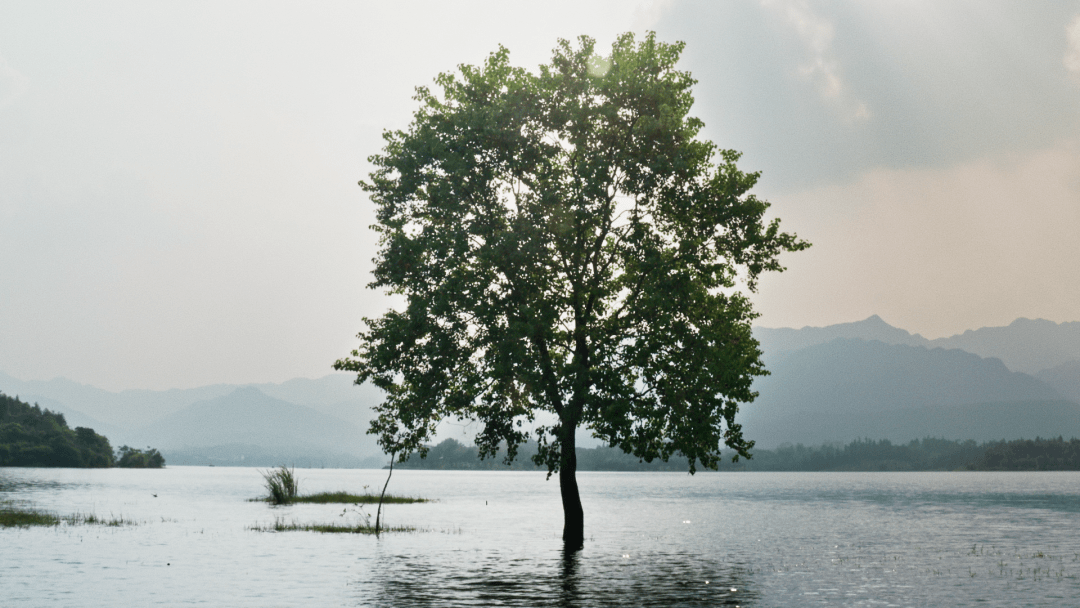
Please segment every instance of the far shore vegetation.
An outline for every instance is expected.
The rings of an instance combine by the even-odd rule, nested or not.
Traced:
[[[116,466],[123,468],[163,468],[165,460],[161,453],[156,449],[148,447],[145,450],[133,448],[126,445],[119,447]]]
[[[120,467],[125,468],[163,468],[165,458],[155,449],[149,447],[144,450],[122,446],[115,454],[107,438],[86,427],[69,428],[63,414],[26,403],[15,397],[0,393],[0,467],[51,467],[96,468]]]
[[[1045,439],[978,442],[971,440],[949,440],[929,437],[904,443],[894,443],[888,440],[859,439],[846,444],[835,443],[818,446],[784,445],[771,450],[753,449],[751,458],[733,462],[723,458],[718,464],[718,470],[724,472],[744,471],[807,472],[846,471],[1080,471],[1080,439],[1049,438]],[[467,446],[454,439],[448,439],[428,449],[426,459],[415,455],[395,466],[404,469],[452,470],[542,470],[530,460],[537,450],[531,443],[522,444],[514,461],[507,465],[499,455],[481,461],[476,446]],[[658,459],[648,463],[613,447],[587,448],[576,449],[578,471],[684,472],[688,470],[687,461],[677,454],[665,463]]]

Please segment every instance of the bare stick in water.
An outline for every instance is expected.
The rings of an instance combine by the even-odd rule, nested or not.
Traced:
[[[394,461],[396,458],[396,453],[393,453],[391,459],[389,473],[381,493],[377,510],[377,514],[375,528],[375,533],[378,538],[380,528],[381,509],[388,484],[392,475]]]

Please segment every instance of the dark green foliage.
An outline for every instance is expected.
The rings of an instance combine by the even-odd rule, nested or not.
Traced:
[[[413,455],[396,465],[404,469],[463,470],[533,470],[539,467],[530,459],[536,452],[535,442],[527,442],[521,445],[515,459],[508,463],[503,460],[488,459],[483,461],[479,455],[479,450],[474,446],[467,446],[452,438],[444,440],[437,445],[428,447],[425,456]]]
[[[994,443],[988,446],[983,454],[968,465],[968,470],[1013,471],[1073,471],[1080,470],[1080,439],[1074,438],[1066,441],[1060,436],[1055,439],[1018,440]]]
[[[63,415],[0,393],[0,466],[53,467],[111,467],[114,461],[111,445],[106,438],[87,428],[79,427],[74,430],[69,428]]]
[[[681,454],[690,469],[718,467],[721,446],[745,458],[753,445],[734,418],[740,403],[753,401],[752,378],[766,374],[750,324],[756,315],[744,291],[753,292],[762,272],[783,270],[777,256],[809,246],[764,217],[769,204],[750,193],[759,175],[738,170],[739,153],[698,138],[704,123],[691,116],[693,77],[675,67],[684,46],[623,34],[604,57],[584,35],[576,45],[560,40],[549,64],[532,73],[512,65],[503,47],[480,66],[464,66],[435,78],[440,91],[417,87],[419,106],[407,131],[385,131],[383,152],[369,158],[375,169],[362,186],[376,206],[380,248],[370,287],[403,296],[405,307],[365,321],[360,348],[334,366],[382,389],[388,394],[371,426],[384,450],[404,461],[414,452],[423,452],[439,421],[452,416],[481,422],[476,442],[482,456],[494,456],[504,444],[508,461],[530,437],[538,441],[533,461],[559,474],[569,537],[581,538],[581,508],[576,481],[575,429],[584,425],[605,442],[648,462]],[[538,412],[555,423],[535,425]]]
[[[734,419],[739,404],[753,400],[752,377],[765,374],[749,325],[756,315],[738,285],[753,291],[762,272],[782,270],[777,255],[808,246],[763,217],[769,204],[748,193],[759,177],[735,167],[739,154],[696,137],[704,124],[687,114],[693,102],[691,76],[674,68],[683,47],[623,35],[603,59],[586,36],[577,48],[563,40],[537,75],[511,66],[506,49],[493,53],[483,67],[461,66],[459,74],[440,74],[441,95],[418,87],[419,108],[408,131],[385,132],[385,152],[370,158],[377,168],[363,186],[378,207],[379,254],[371,286],[404,295],[408,306],[367,322],[360,349],[334,367],[354,372],[388,392],[372,428],[386,451],[402,458],[423,448],[436,423],[447,416],[473,417],[483,423],[477,442],[485,456],[506,442],[509,456],[531,435],[520,426],[542,410],[556,415],[559,423],[535,430],[539,448],[535,458],[553,472],[561,468],[561,445],[573,442],[573,429],[585,424],[608,443],[649,461],[682,452],[692,471],[696,461],[714,469],[722,444],[746,457],[751,446]]]
[[[116,466],[124,468],[162,468],[165,463],[165,459],[156,449],[149,447],[144,450],[136,449],[125,445],[120,447]]]

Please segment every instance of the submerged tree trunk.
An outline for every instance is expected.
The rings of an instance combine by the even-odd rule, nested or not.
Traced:
[[[576,429],[571,425],[564,425],[563,437],[561,439],[561,458],[559,476],[561,495],[564,512],[564,526],[563,537],[564,545],[567,550],[574,551],[582,547],[584,538],[583,533],[584,524],[583,519],[583,512],[576,477]]]

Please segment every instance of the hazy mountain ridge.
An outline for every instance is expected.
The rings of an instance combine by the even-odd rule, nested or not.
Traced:
[[[117,445],[154,446],[193,462],[243,462],[243,455],[254,456],[261,467],[266,460],[326,462],[339,466],[350,466],[380,453],[372,437],[365,433],[374,407],[381,399],[381,392],[371,386],[355,386],[351,374],[334,374],[316,379],[297,378],[278,384],[268,383],[244,385],[217,384],[188,389],[107,391],[61,378],[45,381],[20,381],[0,372],[0,389],[64,414],[75,424],[97,429]],[[250,390],[264,398],[253,398]]]
[[[748,436],[764,448],[786,442],[810,444],[868,438],[905,441],[929,435],[954,439],[1005,439],[1080,434],[1080,409],[1080,324],[1021,319],[1003,328],[984,328],[933,341],[894,327],[875,315],[865,320],[825,327],[785,328],[754,328],[772,375],[755,380],[760,397],[738,414]],[[184,456],[190,462],[238,462],[248,455],[263,460],[280,457],[321,459],[332,463],[354,462],[378,454],[375,440],[365,432],[382,392],[370,386],[355,386],[350,374],[335,374],[316,379],[299,378],[276,384],[218,385],[163,391],[137,390],[111,392],[60,378],[47,381],[20,381],[0,372],[0,390],[65,414],[74,423],[100,430],[116,444],[154,445]],[[1033,362],[1057,362],[1030,375],[1016,370]],[[1050,344],[1040,351],[1039,340]]]
[[[806,326],[801,329],[753,327],[753,335],[759,342],[767,360],[782,356],[788,353],[843,338],[855,338],[865,340],[875,340],[890,344],[902,344],[914,346],[926,346],[931,342],[918,334],[912,334],[904,330],[891,326],[876,314],[864,320],[821,327]]]
[[[959,348],[983,357],[995,357],[1000,359],[1012,370],[1033,374],[1073,361],[1080,361],[1080,322],[1066,322],[1058,324],[1048,320],[1019,318],[1006,327],[986,327],[931,341],[931,345],[949,348]]]
[[[41,401],[48,400],[59,405],[62,412],[69,408],[118,428],[130,430],[145,426],[173,412],[178,411],[195,402],[227,394],[238,387],[221,384],[185,389],[172,389],[161,391],[134,389],[114,392],[75,382],[65,378],[56,378],[45,381],[38,380],[22,381],[0,372],[0,390],[25,395],[28,399]]]
[[[1053,387],[1065,397],[1080,404],[1080,361],[1073,360],[1051,368],[1042,370],[1034,376]]]
[[[21,394],[25,400],[47,402],[64,412],[72,411],[120,429],[133,430],[145,427],[170,414],[181,410],[195,403],[224,396],[244,387],[255,387],[268,396],[315,409],[341,418],[354,425],[366,427],[366,421],[370,419],[370,408],[381,401],[381,391],[371,386],[355,386],[352,374],[332,374],[316,379],[297,378],[280,383],[238,384],[218,384],[186,389],[171,389],[163,391],[136,389],[113,392],[61,378],[44,381],[38,380],[22,381],[0,372],[0,389],[10,394]]]
[[[794,411],[882,411],[934,405],[956,405],[990,402],[1051,401],[1064,400],[1063,396],[1051,386],[1030,375],[1011,371],[998,359],[985,359],[962,350],[909,346],[847,338],[839,338],[827,343],[815,345],[789,354],[770,367],[771,375],[756,379],[754,387],[761,395],[748,410],[748,415],[758,418],[765,416],[785,416]]]
[[[755,328],[771,375],[754,381],[760,397],[739,414],[745,432],[764,448],[787,442],[812,445],[827,441],[845,442],[864,437],[906,441],[924,436],[984,440],[1031,438],[1037,436],[1080,435],[1080,364],[1063,362],[1032,375],[1011,369],[1006,362],[1051,362],[1071,355],[1075,324],[1019,319],[1007,328],[985,328],[945,339],[929,340],[892,327],[875,315],[863,321],[821,328],[781,329]],[[1028,356],[1039,339],[1049,339],[1056,345],[1038,359]],[[973,353],[956,345],[977,345],[983,354]],[[1074,344],[1080,350],[1080,336]]]
[[[147,443],[163,450],[190,450],[233,444],[244,444],[262,448],[296,453],[319,452],[373,455],[378,453],[373,440],[361,429],[347,422],[314,409],[271,397],[254,387],[242,387],[225,396],[198,402],[170,415],[143,429],[139,433]]]
[[[999,358],[1010,370],[1033,374],[1074,361],[1080,361],[1080,322],[1057,323],[1043,319],[1018,318],[1009,325],[1002,327],[985,327],[946,337],[929,340],[919,335],[891,326],[876,314],[861,321],[831,325],[823,327],[783,328],[754,327],[753,335],[761,344],[767,364],[772,364],[792,352],[841,338],[851,338],[880,341],[889,344],[899,344],[932,348],[959,349],[986,358]]]

